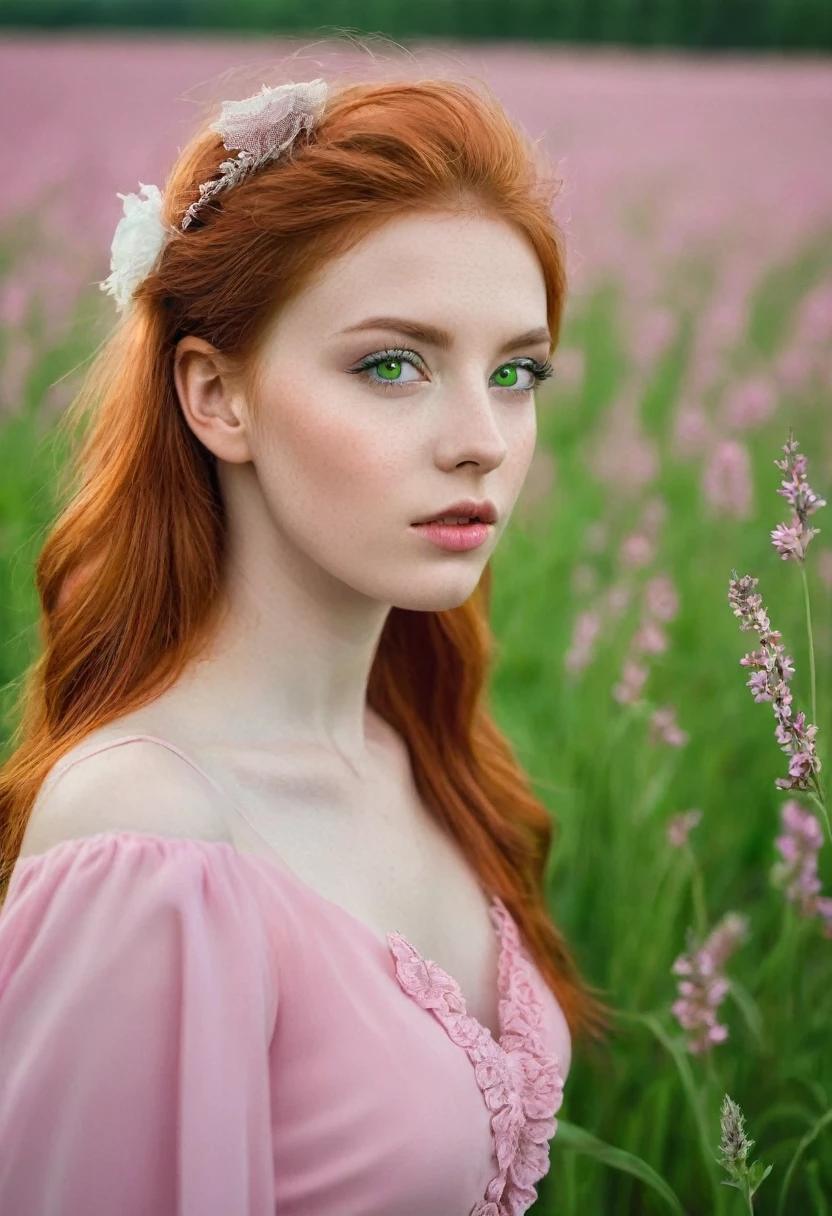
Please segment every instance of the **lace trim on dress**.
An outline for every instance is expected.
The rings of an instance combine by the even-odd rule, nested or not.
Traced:
[[[424,958],[400,933],[387,933],[388,943],[395,960],[397,979],[404,990],[424,1008],[433,1012],[453,1041],[467,1052],[491,1117],[498,1172],[489,1183],[484,1198],[474,1206],[468,1216],[522,1216],[537,1198],[535,1185],[549,1169],[549,1142],[557,1129],[555,1114],[562,1104],[563,1082],[557,1057],[546,1052],[539,1032],[544,1010],[534,986],[527,961],[522,955],[519,929],[501,899],[495,895],[489,912],[501,941],[498,974],[500,1037],[497,1043],[490,1030],[466,1012],[466,1002],[456,981],[434,962]]]

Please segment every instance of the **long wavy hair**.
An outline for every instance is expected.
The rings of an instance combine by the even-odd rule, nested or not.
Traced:
[[[213,455],[184,422],[173,379],[174,348],[184,335],[201,336],[233,361],[256,403],[258,357],[268,323],[320,270],[390,219],[408,212],[478,213],[504,219],[532,243],[545,279],[552,350],[557,342],[566,292],[565,253],[553,206],[560,186],[528,136],[518,130],[483,81],[431,79],[346,82],[329,92],[323,116],[283,157],[207,204],[191,227],[168,241],[152,273],[138,286],[131,309],[98,350],[60,425],[86,421],[68,466],[69,495],[46,538],[36,564],[42,652],[22,678],[13,748],[0,771],[0,899],[4,897],[36,795],[51,766],[92,731],[153,700],[173,684],[216,626],[222,601],[226,519]],[[407,742],[419,793],[444,829],[458,841],[484,886],[503,898],[575,1035],[603,1041],[611,1017],[598,992],[582,980],[566,942],[547,911],[543,886],[553,832],[552,814],[536,795],[485,702],[494,643],[488,620],[492,570],[487,565],[476,591],[458,608],[430,612],[390,609],[369,678],[368,702]],[[165,184],[163,218],[173,228],[228,153],[206,122],[181,152]]]

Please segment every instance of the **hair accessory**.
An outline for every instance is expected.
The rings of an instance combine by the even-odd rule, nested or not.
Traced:
[[[230,188],[275,159],[291,145],[302,129],[309,131],[322,113],[327,94],[327,82],[319,78],[309,82],[292,83],[274,87],[263,85],[260,92],[240,101],[223,101],[220,119],[209,128],[221,134],[225,148],[239,154],[220,164],[220,176],[199,185],[199,198],[185,212],[178,231],[185,231],[204,205],[220,192]],[[177,231],[166,226],[161,218],[163,197],[157,186],[140,184],[142,199],[136,194],[118,195],[124,202],[124,215],[117,226],[111,248],[111,275],[99,284],[100,289],[115,297],[118,311],[128,310],[135,287],[150,273],[170,235]]]
[[[238,151],[237,157],[221,162],[221,177],[202,184],[199,188],[200,198],[187,209],[180,226],[184,232],[202,206],[218,193],[233,186],[274,159],[293,142],[301,130],[310,130],[323,108],[327,93],[327,85],[321,78],[310,82],[284,85],[273,88],[264,85],[260,93],[241,101],[227,101],[222,104],[221,118],[209,128],[221,134],[225,148]]]
[[[111,275],[99,285],[100,289],[115,297],[118,312],[126,310],[137,285],[151,270],[167,238],[168,231],[161,219],[162,195],[157,186],[140,184],[140,192],[146,196],[143,200],[136,193],[118,195],[124,202],[124,215],[116,228],[111,247]]]

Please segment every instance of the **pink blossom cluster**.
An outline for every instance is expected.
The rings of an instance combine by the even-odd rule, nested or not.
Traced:
[[[631,364],[628,369],[630,378],[620,390],[617,399],[606,409],[603,427],[598,428],[587,460],[592,474],[607,487],[614,490],[619,500],[635,498],[658,477],[660,466],[660,455],[656,441],[646,433],[640,416],[644,382],[647,378],[647,369]]]
[[[805,297],[795,312],[794,323],[787,344],[777,358],[774,370],[782,390],[791,394],[807,390],[814,382],[822,385],[828,383],[830,368],[829,357],[832,334],[832,284],[822,282]]]
[[[776,779],[777,787],[786,790],[807,790],[817,783],[814,775],[820,771],[821,763],[816,750],[815,739],[818,727],[807,723],[803,711],[792,717],[792,696],[788,682],[794,674],[791,656],[784,656],[784,647],[780,644],[781,634],[771,629],[770,620],[762,604],[762,596],[752,592],[759,580],[746,575],[739,579],[735,570],[729,582],[729,603],[740,622],[741,631],[755,630],[760,636],[760,649],[744,656],[739,663],[756,671],[747,682],[756,702],[772,702],[776,721],[775,736],[783,752],[789,756],[789,777]]]
[[[668,843],[675,848],[681,848],[687,844],[690,833],[701,822],[702,816],[702,810],[695,808],[683,812],[679,812],[670,818],[667,824],[666,833]]]
[[[809,541],[821,530],[808,526],[808,516],[827,503],[809,487],[806,474],[808,460],[805,454],[794,455],[799,443],[793,439],[793,432],[790,427],[788,443],[783,447],[787,459],[774,461],[776,467],[789,475],[790,480],[783,480],[777,494],[784,496],[795,511],[790,524],[781,523],[771,533],[773,545],[784,560],[804,561]]]
[[[649,579],[643,589],[640,620],[631,639],[629,651],[623,660],[620,683],[613,688],[613,695],[620,703],[633,703],[639,700],[642,688],[649,674],[649,669],[642,660],[645,655],[662,653],[669,647],[668,638],[662,626],[674,619],[678,613],[679,599],[675,586],[669,575],[661,573]],[[622,556],[627,546],[626,540],[622,546]]]
[[[650,720],[650,741],[654,744],[662,742],[669,746],[678,747],[685,746],[689,740],[689,733],[680,728],[676,720],[676,709],[671,706],[660,706],[652,714]]]
[[[593,660],[596,642],[607,628],[616,621],[631,603],[634,592],[631,574],[654,560],[660,529],[668,511],[664,500],[657,496],[648,500],[643,508],[637,528],[622,543],[619,551],[620,577],[601,593],[595,603],[579,612],[575,619],[570,647],[564,658],[566,671],[576,674],[586,668]],[[662,620],[662,613],[672,612],[665,619],[672,619],[678,598],[668,576],[659,576],[657,580],[651,580],[646,591],[648,605],[655,605],[652,616]],[[572,588],[579,594],[594,591],[599,582],[594,567],[582,562],[573,572]],[[602,552],[608,540],[608,528],[599,520],[587,528],[584,545],[585,552],[596,554]],[[632,686],[647,679],[647,670],[633,663]],[[640,683],[633,698],[637,699]],[[662,650],[661,638],[656,643]]]
[[[692,1054],[702,1054],[728,1038],[728,1028],[717,1021],[717,1009],[730,989],[730,982],[724,972],[725,963],[748,935],[748,918],[736,913],[728,913],[717,925],[698,950],[689,947],[688,952],[678,957],[672,967],[673,973],[682,977],[678,983],[678,996],[672,1007],[672,1012],[683,1029],[689,1032],[687,1047]]]
[[[748,520],[754,515],[755,505],[750,456],[747,445],[739,439],[721,439],[713,444],[703,465],[701,477],[701,487],[707,509],[713,517],[731,517],[741,520]]]
[[[779,395],[776,384],[771,377],[758,373],[736,381],[728,387],[722,403],[721,420],[728,426],[738,430],[746,430],[761,426],[771,418],[775,412],[779,401]]]
[[[796,905],[801,915],[805,917],[819,916],[822,920],[825,936],[832,938],[832,898],[820,896],[822,886],[818,873],[818,853],[823,843],[823,831],[819,819],[793,799],[786,802],[781,811],[783,834],[775,839],[775,845],[781,857],[772,870],[772,882],[783,888],[786,899]]]
[[[677,618],[679,607],[679,596],[673,581],[667,573],[658,573],[647,580],[643,587],[640,618],[623,660],[618,683],[613,686],[612,695],[620,704],[638,704],[650,672],[644,656],[662,653],[667,650],[669,642],[663,625]],[[660,529],[666,517],[667,507],[663,499],[657,496],[645,503],[638,527],[624,538],[619,551],[620,563],[627,573],[622,582],[610,589],[607,602],[608,610],[614,612],[628,605],[632,597],[632,572],[653,562],[657,549]],[[655,709],[650,720],[650,738],[653,743],[662,742],[670,746],[684,746],[690,737],[676,723],[676,710],[671,706],[660,706]],[[566,659],[573,664],[581,655],[581,644],[586,636],[577,631],[582,627],[588,632],[587,622],[579,617],[572,649]]]
[[[636,704],[640,702],[644,686],[649,676],[649,668],[644,657],[665,652],[669,644],[663,625],[676,619],[679,608],[679,596],[672,578],[667,573],[658,573],[647,580],[643,587],[640,618],[623,660],[618,683],[613,686],[612,695],[620,704]],[[619,556],[623,568],[633,571],[652,562],[655,556],[660,528],[666,516],[667,507],[663,499],[654,496],[645,506],[638,527],[625,538],[620,547]],[[650,720],[651,743],[662,742],[670,746],[684,746],[690,736],[677,725],[675,709],[670,705],[655,708]]]

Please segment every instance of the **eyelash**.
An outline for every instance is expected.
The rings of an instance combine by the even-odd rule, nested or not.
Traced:
[[[404,385],[399,382],[372,378],[366,374],[374,368],[391,359],[409,362],[422,372],[426,366],[420,356],[412,350],[401,348],[390,348],[364,357],[358,367],[349,369],[351,374],[366,375],[369,383],[381,385],[385,391],[400,391]],[[548,359],[543,365],[528,357],[521,357],[499,366],[518,366],[531,370],[536,383],[525,389],[506,387],[505,391],[517,396],[526,396],[532,393],[541,382],[553,374],[552,364]],[[406,384],[415,383],[409,380]]]

